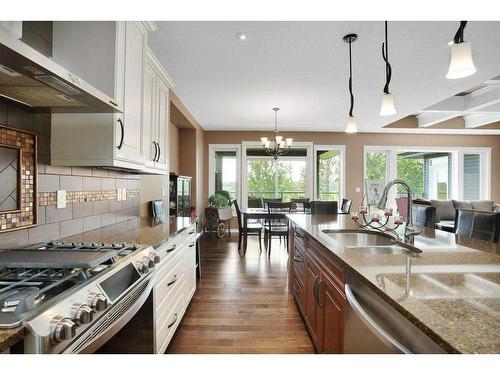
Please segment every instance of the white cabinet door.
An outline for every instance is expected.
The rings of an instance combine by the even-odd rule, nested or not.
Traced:
[[[159,152],[156,165],[156,169],[163,170],[167,170],[168,154],[168,142],[169,106],[170,105],[169,98],[169,88],[162,79],[158,79],[157,84],[157,110],[156,133],[156,141],[158,142]]]
[[[143,119],[143,144],[145,163],[146,167],[154,167],[154,160],[157,155],[158,150],[156,142],[156,137],[157,107],[156,73],[149,63],[146,63],[144,79]]]
[[[143,151],[142,116],[143,84],[145,56],[146,32],[138,22],[127,21],[125,25],[124,71],[124,89],[123,96],[124,110],[121,121],[117,130],[116,142],[117,146],[116,157],[128,161],[143,164],[144,160]]]
[[[186,248],[185,252],[186,270],[185,274],[186,278],[186,285],[187,293],[186,306],[188,305],[195,292],[196,288],[196,242],[191,241]]]

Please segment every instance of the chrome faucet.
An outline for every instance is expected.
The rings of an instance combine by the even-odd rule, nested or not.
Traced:
[[[413,244],[413,237],[421,233],[421,230],[415,228],[413,224],[412,211],[413,206],[412,199],[413,195],[412,190],[408,183],[405,181],[400,179],[396,179],[389,182],[385,187],[383,191],[382,196],[377,206],[380,209],[384,210],[386,207],[388,197],[388,193],[391,187],[395,185],[402,185],[406,189],[407,193],[407,221],[404,234],[405,242]]]

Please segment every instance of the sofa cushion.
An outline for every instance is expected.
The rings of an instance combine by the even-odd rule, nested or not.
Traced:
[[[474,200],[476,201],[471,201],[472,209],[482,211],[493,211],[494,202],[491,200]]]
[[[440,221],[445,220],[454,220],[455,218],[455,209],[451,200],[431,200],[431,205],[435,207],[436,207],[436,211]]]
[[[452,200],[453,205],[455,210],[458,209],[464,209],[471,210],[473,209],[470,201],[464,201]]]
[[[413,200],[414,205],[415,204],[431,206],[431,201],[421,198],[417,198]]]

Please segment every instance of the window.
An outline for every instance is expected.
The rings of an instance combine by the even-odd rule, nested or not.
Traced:
[[[397,177],[408,182],[412,189],[415,198],[432,199],[444,200],[451,199],[452,191],[452,182],[451,178],[452,170],[452,154],[441,152],[428,152],[411,151],[407,152],[397,152]],[[400,186],[398,186],[398,196],[406,196],[405,190]]]
[[[239,166],[241,162],[240,157],[240,153],[241,145],[210,144],[209,147],[209,195],[211,195],[218,191],[225,190],[229,192],[232,199],[238,199],[239,195],[240,177],[240,170]]]
[[[445,200],[451,199],[466,200],[489,199],[490,195],[491,148],[446,148],[432,147],[425,150],[415,147],[365,146],[365,178],[379,179],[385,182],[397,178],[407,181],[413,190],[414,198]],[[404,189],[399,186],[390,192],[388,203],[390,207],[402,209],[405,205],[406,193]]]
[[[242,175],[242,190],[246,197],[246,207],[254,207],[261,204],[260,198],[281,198],[283,202],[288,202],[295,198],[311,198],[312,189],[313,173],[307,172],[312,170],[312,164],[310,160],[312,157],[311,147],[309,143],[298,144],[285,155],[281,156],[276,160],[257,144],[253,142],[243,142],[244,151],[243,152],[244,157]]]
[[[481,190],[480,181],[480,154],[464,154],[463,169],[463,194],[465,200],[480,200],[480,188]]]
[[[315,189],[316,199],[328,201],[339,201],[343,198],[344,184],[344,162],[345,146],[315,146],[315,155],[316,159],[315,164]]]

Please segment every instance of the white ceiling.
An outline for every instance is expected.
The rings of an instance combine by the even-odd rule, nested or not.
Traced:
[[[385,79],[385,69],[381,54],[381,44],[383,40],[383,22],[205,22],[157,22],[158,30],[150,35],[150,46],[175,82],[175,92],[205,130],[269,130],[273,128],[273,106],[280,106],[279,121],[280,130],[316,131],[344,131],[349,104],[348,85],[348,48],[341,38],[352,31],[359,35],[358,41],[353,44],[353,87],[355,98],[354,114],[358,119],[358,131],[398,131],[381,128],[387,124],[407,116],[500,74],[500,22],[469,22],[465,30],[465,40],[471,42],[477,73],[473,76],[458,80],[446,80],[449,58],[449,42],[458,28],[459,22],[389,22],[389,56],[393,69],[391,91],[395,96],[397,116],[379,117],[380,99]],[[248,41],[241,42],[234,37],[239,32],[247,33]],[[420,132],[446,132],[446,130],[414,129]]]

